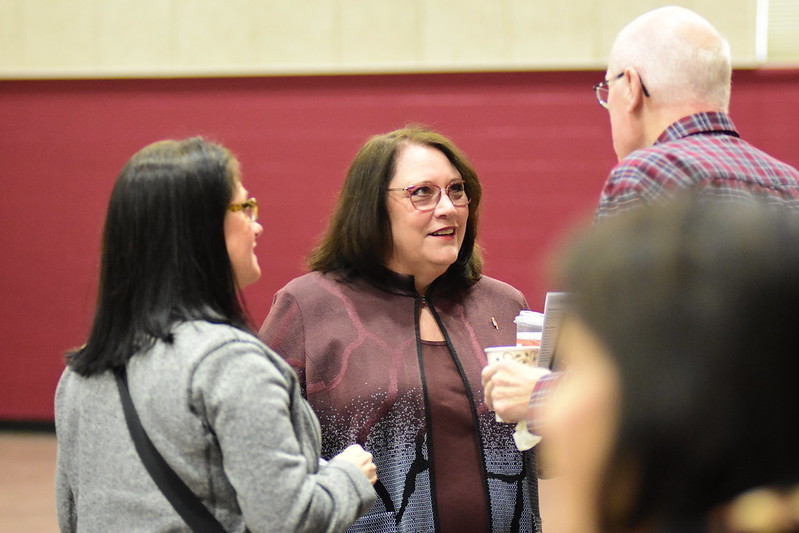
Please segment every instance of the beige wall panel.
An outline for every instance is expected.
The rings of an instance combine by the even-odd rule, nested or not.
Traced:
[[[544,0],[511,0],[510,34],[512,38],[510,58],[514,64],[537,64],[554,68],[563,67],[578,67],[593,66],[605,60],[596,42],[596,38],[600,31],[597,25],[598,18],[603,10],[604,2],[579,2],[579,8],[572,2]]]
[[[390,1],[360,0],[338,0],[337,5],[337,23],[335,43],[337,60],[346,65],[373,65],[375,69],[390,64],[398,68],[408,68],[419,64],[422,60],[425,43],[423,32],[423,12],[421,7],[425,0]]]
[[[773,23],[767,42],[769,57],[775,61],[788,66],[799,64],[799,3],[795,0],[771,0],[768,6],[770,19]]]
[[[177,5],[174,22],[176,38],[176,63],[177,68],[200,69],[211,67],[223,72],[231,71],[256,72],[264,69],[295,70],[306,68],[332,68],[338,61],[336,36],[340,22],[335,0],[173,0]]]
[[[510,0],[208,0],[0,0],[0,78],[29,77],[270,74],[590,68],[603,68],[617,30],[639,14],[668,2],[684,5],[707,17],[730,40],[736,67],[755,65],[757,0]]]
[[[176,37],[175,24],[175,3],[171,0],[163,0],[159,2],[143,2],[139,0],[105,0],[95,5],[102,23],[98,25],[97,41],[98,45],[98,64],[103,68],[114,70],[155,68],[162,69],[175,64]]]
[[[97,32],[100,22],[97,15],[97,11],[91,8],[91,3],[77,2],[70,0],[26,0],[22,5],[22,25],[24,29],[21,39],[22,50],[21,65],[42,69],[72,68],[98,64],[99,46]]]
[[[25,29],[22,5],[24,0],[3,0],[0,4],[0,39],[0,65],[19,65],[23,57],[23,53],[22,42]]]
[[[255,62],[252,57],[254,45],[257,41],[256,22],[252,16],[253,3],[249,0],[172,0],[177,3],[173,24],[176,40],[176,63],[182,67],[193,68],[212,66],[223,68],[230,66]]]
[[[337,26],[337,13],[335,0],[254,0],[251,14],[255,23],[253,31],[254,39],[254,47],[257,53],[254,57],[254,68],[265,65],[273,65],[277,68],[289,72],[333,64],[336,57],[334,46],[334,36]]]
[[[510,53],[509,38],[510,8],[508,0],[422,0],[422,18],[424,47],[423,54],[423,63],[433,65],[446,65],[491,64],[506,60]]]

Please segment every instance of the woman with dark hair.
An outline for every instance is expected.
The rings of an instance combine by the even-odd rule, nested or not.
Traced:
[[[379,498],[374,510],[356,522],[350,531],[531,531],[535,527],[527,481],[536,475],[527,470],[512,438],[512,426],[499,424],[483,404],[480,372],[486,361],[484,347],[515,344],[514,316],[527,307],[523,294],[506,284],[482,275],[482,259],[476,242],[481,193],[478,176],[463,154],[444,135],[419,127],[412,127],[373,137],[361,148],[351,165],[326,232],[309,259],[309,273],[290,282],[278,292],[260,332],[261,338],[285,357],[298,373],[306,395],[322,424],[323,456],[332,456],[353,440],[372,452],[382,481],[376,485]]]
[[[577,502],[589,502],[586,513],[574,513],[585,523],[570,531],[625,532],[799,532],[799,509],[790,517],[788,494],[799,499],[799,458],[795,437],[799,404],[799,338],[795,333],[799,289],[799,220],[796,215],[751,205],[725,204],[685,200],[663,208],[637,211],[603,223],[571,247],[563,265],[563,283],[575,295],[561,331],[559,353],[568,371],[551,400],[541,408],[544,417],[541,432],[549,446],[542,452]]]
[[[238,290],[260,278],[260,269],[253,248],[262,228],[257,222],[257,203],[242,186],[237,161],[226,148],[197,138],[153,143],[135,154],[121,171],[111,194],[104,231],[99,290],[94,324],[86,344],[70,354],[55,396],[58,449],[56,492],[61,531],[190,531],[181,513],[162,493],[137,452],[123,412],[122,384],[126,381],[133,407],[156,451],[225,531],[341,531],[373,504],[374,465],[369,454],[354,444],[328,463],[319,460],[319,423],[302,397],[296,375],[282,359],[252,335]]]

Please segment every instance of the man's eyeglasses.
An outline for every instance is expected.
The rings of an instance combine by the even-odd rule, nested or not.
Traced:
[[[593,87],[598,102],[603,108],[608,109],[609,84],[612,82],[617,80],[624,76],[624,72],[623,72],[616,76],[596,84]],[[650,97],[650,96],[639,74],[639,80],[641,84],[642,90],[645,97]]]
[[[258,204],[256,198],[252,197],[254,198],[249,198],[246,202],[240,203],[230,204],[227,210],[234,212],[239,211],[243,211],[247,218],[254,222],[258,219]]]
[[[441,198],[442,191],[448,196],[452,204],[457,207],[463,207],[469,204],[470,200],[466,188],[466,182],[462,180],[451,182],[443,189],[437,185],[431,184],[424,184],[414,185],[403,188],[390,188],[386,191],[404,191],[414,207],[420,211],[431,211],[436,208]]]

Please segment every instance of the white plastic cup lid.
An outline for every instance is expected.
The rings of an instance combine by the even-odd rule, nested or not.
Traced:
[[[538,312],[527,310],[522,310],[519,315],[515,317],[514,321],[517,325],[532,326],[538,326],[539,328],[543,326],[544,318],[544,314]]]

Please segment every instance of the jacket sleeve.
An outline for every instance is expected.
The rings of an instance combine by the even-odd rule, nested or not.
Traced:
[[[313,413],[298,393],[289,368],[280,369],[255,342],[234,342],[207,356],[195,371],[192,381],[192,407],[208,422],[221,448],[225,473],[234,489],[248,529],[252,531],[342,532],[357,518],[371,507],[375,497],[374,490],[365,475],[356,466],[335,460],[318,469],[319,430]]]
[[[261,340],[290,364],[298,376],[303,395],[306,396],[306,378],[305,374],[306,360],[306,348],[303,318],[300,306],[292,294],[285,289],[281,289],[276,294],[271,308],[259,331],[258,335]]]

